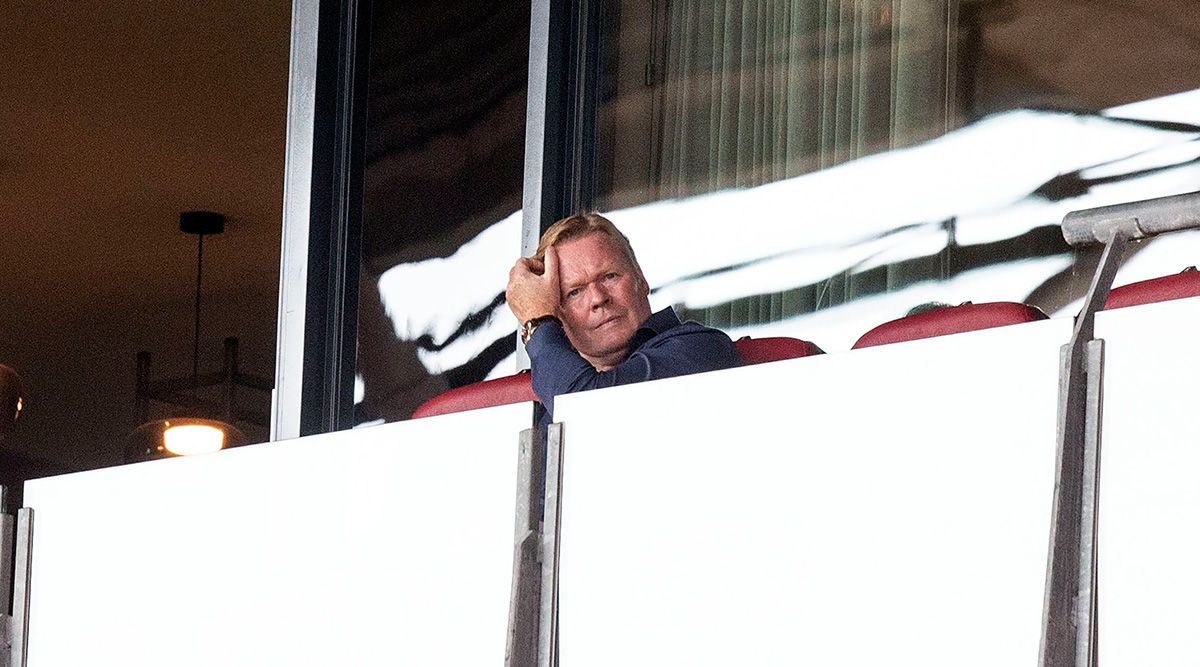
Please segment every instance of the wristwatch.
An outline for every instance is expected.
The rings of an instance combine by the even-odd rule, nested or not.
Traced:
[[[529,341],[537,327],[546,322],[551,321],[559,322],[558,318],[552,315],[545,315],[533,318],[527,321],[521,326],[520,333],[520,338],[523,345],[528,344]]]

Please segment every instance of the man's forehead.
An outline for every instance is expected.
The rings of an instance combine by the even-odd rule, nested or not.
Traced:
[[[559,272],[563,280],[573,277],[584,277],[593,271],[615,265],[631,269],[630,261],[617,240],[602,231],[597,231],[562,241],[556,245],[560,267]]]

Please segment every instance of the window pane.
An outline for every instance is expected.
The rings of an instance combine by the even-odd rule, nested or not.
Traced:
[[[417,405],[447,388],[514,371],[515,325],[502,299],[509,265],[519,249],[530,7],[528,2],[477,3],[461,1],[445,3],[374,2],[365,178],[363,273],[361,277],[356,422],[406,419]]]
[[[1069,210],[1192,191],[1200,179],[1200,83],[1200,27],[1180,3],[1172,13],[1146,0],[1111,7],[1080,3],[934,0],[761,0],[754,2],[610,2],[604,3],[597,63],[596,208],[607,212],[630,236],[654,289],[654,307],[674,305],[681,314],[740,335],[792,335],[813,340],[827,350],[846,349],[866,330],[926,302],[1027,301],[1052,315],[1072,311],[1088,283],[1097,253],[1071,252],[1057,226]],[[1181,234],[1138,245],[1117,283],[1171,273],[1196,263],[1197,234]]]

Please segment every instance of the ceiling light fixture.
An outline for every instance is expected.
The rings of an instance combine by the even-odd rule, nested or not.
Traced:
[[[180,231],[198,236],[192,359],[192,372],[190,377],[151,381],[150,376],[150,353],[140,351],[137,356],[137,394],[139,418],[144,423],[129,436],[125,453],[127,463],[171,456],[184,456],[207,453],[247,443],[244,433],[229,423],[236,419],[265,424],[266,414],[242,409],[235,403],[236,387],[243,386],[270,392],[274,385],[271,381],[237,372],[237,338],[225,338],[224,368],[218,373],[200,374],[199,360],[204,236],[224,232],[225,215],[207,211],[191,211],[180,214]],[[150,406],[151,400],[183,407],[190,416],[150,420]],[[221,397],[204,396],[199,390],[220,385],[224,391]],[[219,414],[223,419],[210,418]]]

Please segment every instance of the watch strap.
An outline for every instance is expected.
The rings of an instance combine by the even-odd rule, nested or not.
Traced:
[[[522,324],[520,331],[520,337],[523,345],[528,343],[533,334],[540,325],[546,322],[551,321],[559,322],[558,318],[552,315],[543,315],[529,320]]]

